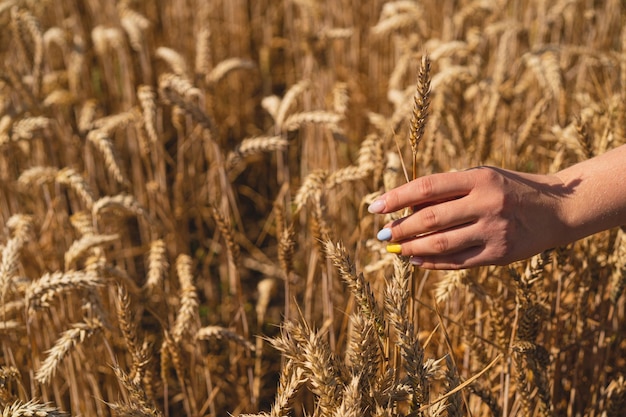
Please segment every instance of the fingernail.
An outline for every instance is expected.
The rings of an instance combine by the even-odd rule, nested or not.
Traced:
[[[385,205],[385,200],[381,199],[378,199],[368,206],[368,212],[373,214],[377,214],[381,213],[384,209],[386,204]]]
[[[381,241],[387,241],[391,239],[392,235],[391,229],[389,228],[384,228],[380,230],[377,235],[377,239]]]
[[[402,252],[402,248],[400,244],[390,244],[386,246],[386,251],[389,253],[399,254]]]
[[[419,257],[411,257],[409,260],[409,262],[413,265],[417,266],[421,266],[423,263],[423,259]]]

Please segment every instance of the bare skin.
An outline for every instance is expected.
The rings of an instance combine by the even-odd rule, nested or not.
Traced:
[[[567,168],[553,175],[530,174],[491,167],[481,167],[459,172],[443,173],[422,177],[387,192],[369,206],[370,213],[389,213],[408,207],[416,208],[413,213],[385,226],[378,235],[380,239],[389,241],[388,251],[411,257],[411,263],[427,269],[458,269],[486,265],[503,265],[532,256],[544,250],[569,243],[598,232],[626,224],[626,144],[602,155]]]

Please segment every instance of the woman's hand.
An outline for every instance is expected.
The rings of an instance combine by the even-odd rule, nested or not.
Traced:
[[[422,177],[387,192],[369,206],[370,213],[389,213],[405,208],[411,208],[412,214],[386,225],[378,234],[378,239],[390,242],[387,248],[389,252],[410,256],[413,264],[429,269],[457,269],[490,264],[503,265],[529,257],[544,250],[569,241],[571,234],[563,214],[564,202],[573,191],[575,183],[565,184],[557,175],[539,175],[516,172],[490,167],[481,167],[465,171],[438,174]]]

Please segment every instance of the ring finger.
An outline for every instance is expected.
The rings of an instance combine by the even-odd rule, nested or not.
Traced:
[[[470,248],[484,245],[484,241],[476,231],[476,227],[475,223],[467,223],[455,227],[436,232],[429,233],[395,243],[391,243],[387,247],[388,252],[400,254],[406,256],[428,256],[455,253]]]

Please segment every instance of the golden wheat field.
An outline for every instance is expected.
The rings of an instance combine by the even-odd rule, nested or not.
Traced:
[[[551,173],[626,142],[626,14],[622,0],[395,0],[161,0],[0,0],[0,407],[3,416],[440,416],[622,416],[626,403],[626,316],[622,293],[626,283],[626,233],[613,229],[510,265],[446,272],[431,272],[410,266],[407,259],[386,252],[375,234],[389,217],[370,215],[366,207],[381,193],[418,175],[490,165],[528,172]],[[419,144],[412,142],[418,122]]]

